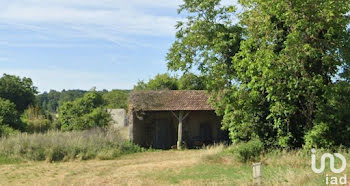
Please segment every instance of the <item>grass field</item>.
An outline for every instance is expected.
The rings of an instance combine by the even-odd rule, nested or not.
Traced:
[[[170,151],[165,151],[145,152],[127,155],[115,160],[104,160],[75,161],[58,163],[36,162],[31,162],[21,163],[14,160],[9,164],[0,164],[0,185],[252,185],[252,170],[251,163],[239,163],[233,156],[229,154],[222,153],[222,146],[213,148],[198,150]],[[328,169],[322,174],[316,174],[312,172],[311,167],[310,155],[300,152],[288,152],[269,153],[262,159],[263,165],[262,171],[264,185],[325,185],[326,174],[332,175]],[[346,170],[343,174],[350,175],[349,163]],[[349,154],[345,154],[347,159],[350,158]]]

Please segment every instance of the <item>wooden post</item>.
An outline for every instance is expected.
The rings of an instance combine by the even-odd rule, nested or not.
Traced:
[[[261,178],[262,180],[261,169],[261,163],[253,163],[253,173],[254,181],[254,185],[260,186],[262,183]]]
[[[178,138],[177,145],[177,149],[180,150],[182,149],[182,132],[183,116],[183,111],[179,111],[179,115],[178,119],[179,123],[178,128]]]

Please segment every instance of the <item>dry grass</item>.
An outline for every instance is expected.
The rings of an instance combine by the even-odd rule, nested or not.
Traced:
[[[239,163],[234,156],[228,154],[222,153],[224,146],[220,145],[215,147],[210,147],[200,150],[170,151],[164,151],[146,152],[124,156],[116,160],[101,161],[97,160],[56,163],[37,162],[7,165],[0,165],[0,185],[252,185],[252,172],[251,163]],[[290,152],[278,152],[267,154],[263,160],[263,185],[325,185],[325,175],[331,171],[326,170],[324,174],[316,174],[312,172],[310,158],[308,154],[298,151]],[[344,174],[350,175],[350,167],[349,164]],[[345,154],[347,159],[350,160],[350,154]]]
[[[159,180],[155,180],[151,177],[144,176],[153,172],[165,171],[170,168],[174,169],[179,168],[179,169],[192,166],[200,161],[200,157],[207,153],[204,149],[201,151],[172,151],[148,152],[126,156],[119,159],[120,160],[100,161],[96,160],[59,163],[49,164],[51,163],[40,162],[11,165],[4,165],[0,166],[0,185],[84,185],[139,185],[141,184],[152,185],[166,184],[166,182],[159,182]]]

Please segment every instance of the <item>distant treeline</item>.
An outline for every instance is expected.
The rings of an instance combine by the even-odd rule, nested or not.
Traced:
[[[37,96],[39,107],[44,110],[51,112],[57,112],[58,107],[63,103],[69,101],[73,101],[78,98],[82,97],[87,91],[81,90],[63,90],[62,92],[54,90],[50,90],[49,92],[44,92],[44,93]]]

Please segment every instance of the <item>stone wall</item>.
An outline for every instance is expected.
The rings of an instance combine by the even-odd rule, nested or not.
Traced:
[[[112,118],[111,125],[112,126],[116,128],[122,128],[127,126],[127,114],[125,109],[109,109],[108,111],[111,115]]]

